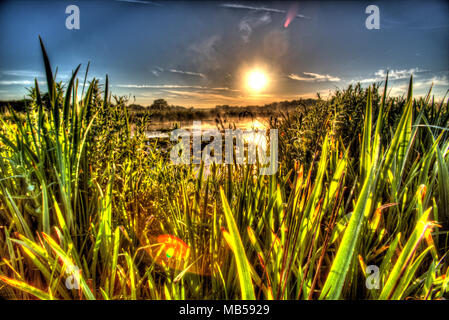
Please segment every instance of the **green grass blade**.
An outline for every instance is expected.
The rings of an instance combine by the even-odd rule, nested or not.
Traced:
[[[242,297],[243,300],[255,300],[254,288],[251,277],[251,269],[245,253],[245,252],[238,229],[231,210],[228,203],[227,198],[222,188],[220,188],[221,199],[223,203],[223,207],[225,215],[226,222],[229,229],[230,239],[232,243],[237,266],[238,276]]]

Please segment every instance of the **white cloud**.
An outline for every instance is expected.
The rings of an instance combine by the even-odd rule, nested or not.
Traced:
[[[223,91],[237,92],[240,90],[232,89],[231,89],[227,87],[209,87],[203,86],[187,85],[165,84],[156,85],[126,84],[117,84],[119,85],[115,85],[115,87],[125,88],[144,89],[185,89],[202,90]]]
[[[194,92],[188,91],[170,90],[166,90],[168,93],[182,97],[187,98],[195,98],[201,100],[206,100],[221,101],[225,100],[226,101],[239,101],[240,98],[227,96],[220,94],[212,93]]]
[[[28,77],[33,77],[31,78],[38,77],[44,77],[44,76],[41,72],[30,70],[6,70],[1,72],[3,73],[2,74],[9,76]]]
[[[121,2],[133,3],[140,4],[144,4],[158,6],[162,6],[162,4],[156,3],[156,2],[140,0],[115,0]]]
[[[395,70],[396,69],[389,70],[388,74],[389,76],[389,80],[394,80],[409,79],[412,74],[415,75],[419,73],[425,72],[428,70],[424,70],[419,68],[409,68],[411,69]],[[359,80],[352,80],[352,82],[368,83],[372,83],[385,81],[387,74],[387,70],[383,69],[379,69],[381,70],[376,71],[374,75],[374,77],[367,78]]]
[[[150,85],[130,84],[119,84],[115,86],[117,87],[128,88],[141,88],[156,89],[160,89],[183,88],[198,88],[196,89],[206,88],[204,87],[198,86],[182,85],[162,84],[164,85]]]
[[[420,80],[414,81],[413,83],[414,97],[425,96],[428,92],[432,85],[433,84],[432,92],[438,96],[440,94],[444,94],[444,91],[441,91],[441,89],[447,89],[449,86],[449,78],[445,75],[443,76],[435,76],[431,78]],[[391,88],[389,92],[390,96],[401,96],[406,94],[408,90],[408,83],[404,83],[400,85],[395,85]],[[438,87],[444,87],[442,88],[436,88]]]
[[[189,55],[195,65],[203,70],[214,70],[219,69],[221,65],[220,60],[221,55],[219,50],[217,49],[221,42],[221,35],[213,35],[204,39],[199,42],[191,44],[189,47]]]
[[[449,86],[449,80],[447,76],[439,76],[441,77],[436,76],[428,80],[426,84],[432,84],[432,82],[434,86]]]
[[[35,83],[33,81],[25,80],[16,81],[2,80],[4,81],[0,81],[0,85],[31,85]]]
[[[158,77],[164,70],[164,69],[160,67],[157,67],[152,70],[151,71],[154,76]]]
[[[192,72],[188,71],[184,71],[173,69],[168,70],[172,73],[184,74],[187,75],[196,76],[200,77],[205,78],[205,75],[201,73]]]
[[[222,4],[219,6],[234,9],[242,9],[254,11],[275,13],[279,13],[286,14],[286,11],[284,10],[277,9],[265,7],[261,7],[251,6],[239,4],[225,3],[226,4]],[[302,18],[306,18],[310,19],[310,17],[305,16],[301,14],[297,14],[296,17]]]
[[[323,75],[315,73],[308,72],[304,72],[302,73],[308,77],[301,76],[296,74],[289,74],[288,77],[289,78],[293,80],[301,81],[316,82],[337,82],[341,81],[341,79],[337,77],[329,75],[330,74]]]
[[[264,13],[262,16],[258,17],[246,17],[242,20],[240,21],[239,26],[239,31],[241,32],[241,36],[243,40],[245,43],[249,42],[250,37],[254,29],[260,26],[268,24],[271,22],[271,17],[269,13]]]

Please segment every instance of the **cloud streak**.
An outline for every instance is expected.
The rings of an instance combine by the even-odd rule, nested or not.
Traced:
[[[32,78],[37,77],[39,78],[44,77],[44,74],[40,72],[31,70],[4,70],[6,71],[2,71],[2,74],[9,76],[26,77],[30,77]]]
[[[200,77],[205,78],[205,75],[201,73],[199,73],[187,71],[178,70],[174,69],[172,69],[168,70],[172,73],[182,74],[187,75]]]
[[[253,6],[238,4],[228,3],[227,3],[219,5],[222,7],[234,9],[241,9],[254,11],[276,13],[285,14],[288,12],[284,10],[283,10],[265,7]],[[310,19],[310,17],[305,16],[301,14],[297,14],[296,17]]]
[[[165,84],[154,85],[128,84],[117,84],[119,85],[115,85],[115,87],[125,88],[144,89],[187,89],[204,90],[225,91],[234,92],[238,92],[239,90],[227,88],[228,87],[208,87],[204,86],[188,85]]]
[[[0,85],[31,85],[35,83],[33,81],[25,80],[16,81],[2,80],[4,81],[0,81]]]
[[[212,93],[194,92],[189,91],[169,90],[165,90],[165,91],[174,95],[176,95],[183,98],[195,98],[200,100],[217,101],[239,101],[239,98],[235,97],[228,96],[221,94]]]
[[[143,4],[157,6],[162,6],[162,4],[150,1],[138,0],[117,0],[115,1],[121,2],[132,3],[139,4]]]
[[[152,70],[151,71],[151,72],[154,76],[159,77],[160,74],[164,71],[163,68],[159,67],[157,67]]]
[[[409,68],[411,69],[394,70],[396,69],[389,70],[388,74],[389,76],[389,80],[395,81],[394,80],[408,79],[413,74],[422,73],[428,71],[418,68]],[[381,82],[385,80],[387,75],[387,70],[383,69],[379,69],[381,70],[376,71],[374,75],[374,77],[362,79],[360,80],[352,80],[352,82],[369,83]]]
[[[239,26],[239,30],[242,34],[241,36],[244,42],[248,43],[251,35],[253,31],[253,29],[263,25],[269,24],[271,22],[271,18],[269,13],[265,13],[260,17],[247,17],[240,21]]]
[[[287,77],[293,80],[299,81],[316,82],[337,82],[341,81],[341,79],[337,77],[326,74],[327,75],[323,75],[315,73],[307,72],[303,72],[303,74],[307,76],[306,77],[295,74],[289,74]]]

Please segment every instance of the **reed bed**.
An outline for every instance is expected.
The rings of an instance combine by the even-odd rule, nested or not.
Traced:
[[[0,119],[0,296],[10,299],[421,299],[426,300],[448,298],[449,154],[449,111],[447,102],[435,103],[430,91],[425,98],[413,99],[413,78],[404,99],[388,98],[388,76],[382,88],[376,85],[365,89],[358,86],[339,91],[330,99],[318,101],[316,106],[289,115],[271,125],[279,129],[279,171],[271,176],[258,175],[258,165],[172,165],[155,141],[148,143],[144,135],[149,119],[143,116],[132,131],[125,98],[110,95],[107,76],[104,85],[95,79],[79,83],[77,67],[66,85],[56,82],[45,48],[41,41],[48,91],[43,95],[37,81],[30,91],[31,100],[24,115],[10,109]],[[378,283],[372,281],[378,274]]]

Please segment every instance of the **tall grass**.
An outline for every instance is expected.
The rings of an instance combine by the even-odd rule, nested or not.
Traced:
[[[279,126],[281,155],[278,173],[271,176],[258,176],[257,165],[173,166],[156,142],[147,142],[144,136],[148,119],[142,119],[132,131],[125,99],[116,96],[111,103],[107,77],[103,89],[95,78],[82,90],[78,82],[78,66],[65,87],[55,81],[47,54],[41,40],[48,92],[42,96],[37,80],[32,91],[32,101],[23,116],[10,109],[8,117],[1,118],[0,143],[0,295],[13,299],[406,299],[439,299],[447,296],[448,277],[449,171],[449,112],[447,103],[436,104],[429,93],[426,98],[413,99],[411,78],[406,100],[387,97],[387,78],[382,95],[377,94],[377,86],[337,92],[332,99],[286,118]],[[371,275],[367,266],[378,266],[378,289],[366,285]],[[352,116],[361,117],[360,126],[346,125]]]

